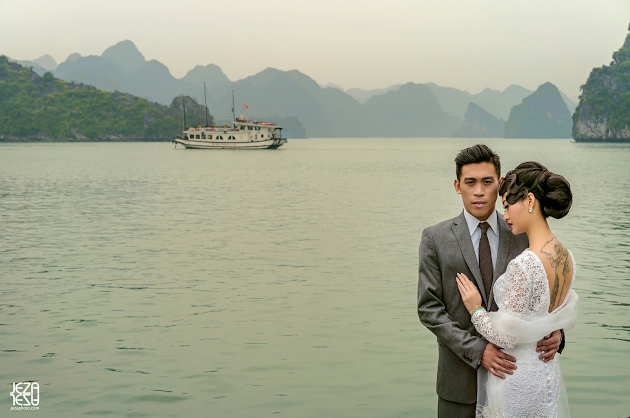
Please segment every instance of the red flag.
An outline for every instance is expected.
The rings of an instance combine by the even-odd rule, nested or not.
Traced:
[[[248,110],[248,105],[246,104],[244,104],[244,108],[247,108]]]

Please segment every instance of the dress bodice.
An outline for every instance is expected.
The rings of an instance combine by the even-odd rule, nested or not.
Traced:
[[[532,318],[541,318],[551,315],[548,311],[550,302],[550,290],[546,272],[542,263],[536,254],[529,250],[525,250],[509,263],[504,274],[497,279],[493,288],[494,298],[500,311],[508,315],[521,316]],[[492,327],[487,312],[477,311],[472,319],[475,328],[489,341],[503,348],[512,349],[516,343],[516,339],[509,335],[499,332]],[[572,280],[563,302],[552,313],[562,309],[567,303],[573,282]],[[573,277],[575,277],[576,266],[573,256],[569,251],[573,266]]]
[[[536,254],[527,248],[518,256],[509,263],[505,273],[496,280],[493,290],[495,300],[499,309],[506,309],[510,308],[521,314],[532,317],[542,317],[547,315],[550,302],[550,290],[547,275],[542,262]],[[572,263],[574,278],[576,268],[575,261],[571,252],[569,251]],[[556,309],[562,308],[567,302],[567,296],[564,300]],[[572,287],[573,281],[572,279],[566,294],[568,295]]]

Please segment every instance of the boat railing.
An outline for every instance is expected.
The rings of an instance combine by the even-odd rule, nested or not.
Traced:
[[[224,133],[229,132],[235,132],[239,130],[240,129],[235,128],[217,127],[206,127],[196,128],[192,127],[187,129],[187,131],[202,132],[220,132]]]

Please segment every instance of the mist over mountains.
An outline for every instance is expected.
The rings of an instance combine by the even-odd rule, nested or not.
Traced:
[[[109,92],[118,91],[135,95],[163,104],[170,104],[173,98],[182,94],[196,98],[200,104],[204,102],[203,82],[206,84],[208,105],[211,114],[218,120],[230,120],[232,116],[232,89],[235,95],[235,113],[253,119],[268,119],[274,117],[297,117],[310,137],[449,137],[462,126],[468,105],[472,102],[498,119],[508,120],[511,109],[534,92],[514,84],[502,92],[488,88],[477,94],[431,83],[423,84],[409,83],[371,90],[352,88],[345,91],[339,86],[332,84],[322,86],[308,76],[296,70],[284,71],[268,68],[256,74],[237,81],[231,81],[217,65],[195,65],[183,78],[176,79],[165,65],[156,60],[147,61],[132,41],[126,40],[108,48],[99,56],[81,56],[75,53],[58,65],[52,57],[45,55],[33,61],[17,61],[23,65],[30,66],[41,75],[50,70],[55,77],[71,82],[88,84]],[[560,92],[570,112],[574,111],[576,104]]]

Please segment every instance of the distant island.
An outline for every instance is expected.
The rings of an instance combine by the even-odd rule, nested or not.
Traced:
[[[125,93],[116,92],[112,93],[101,91],[92,86],[67,82],[55,79],[49,71],[42,76],[16,63],[11,63],[5,56],[0,56],[0,141],[171,141],[177,133],[181,133],[183,125],[182,97],[174,99],[170,106],[165,106]],[[187,114],[193,124],[205,122],[205,108],[188,96]]]
[[[507,122],[494,116],[489,112],[474,103],[470,103],[466,112],[463,125],[454,133],[452,137],[499,138],[570,138],[572,122],[570,112],[565,101],[556,86],[551,83],[544,83],[534,92],[522,99],[522,103],[512,107]]]
[[[471,102],[468,106],[467,110],[464,116],[464,123],[458,130],[454,132],[453,137],[474,138],[499,138],[504,136],[505,130],[505,120],[497,118],[476,104]]]
[[[550,83],[544,83],[532,94],[524,99],[520,105],[515,106],[511,109],[510,116],[505,125],[505,138],[571,138],[571,132],[572,124],[571,115],[556,86]]]
[[[613,53],[613,60],[609,66],[603,66],[592,70],[586,83],[581,87],[582,91],[577,109],[573,116],[573,122],[572,137],[579,142],[630,142],[630,32],[626,37],[624,44],[619,50]]]
[[[52,57],[46,55],[35,60],[19,62],[42,76],[47,72],[68,83],[91,85],[106,92],[122,92],[168,108],[172,104],[173,98],[183,95],[194,98],[199,104],[204,102],[203,83],[207,86],[208,107],[217,122],[222,124],[231,122],[232,89],[236,96],[236,114],[252,119],[284,121],[279,124],[293,126],[292,131],[283,131],[289,138],[310,137],[450,137],[465,124],[465,114],[471,102],[496,119],[507,120],[513,107],[518,105],[534,92],[514,84],[502,91],[487,88],[476,94],[431,83],[422,84],[412,83],[399,84],[381,89],[367,90],[352,88],[345,91],[339,86],[332,84],[322,86],[310,77],[296,70],[286,71],[268,68],[256,74],[233,82],[215,64],[197,65],[181,79],[174,78],[165,65],[155,60],[147,60],[130,39],[107,48],[100,56],[84,56],[74,53],[58,66]],[[568,96],[559,92],[571,113],[577,105]],[[484,135],[495,135],[495,130],[485,130]]]

